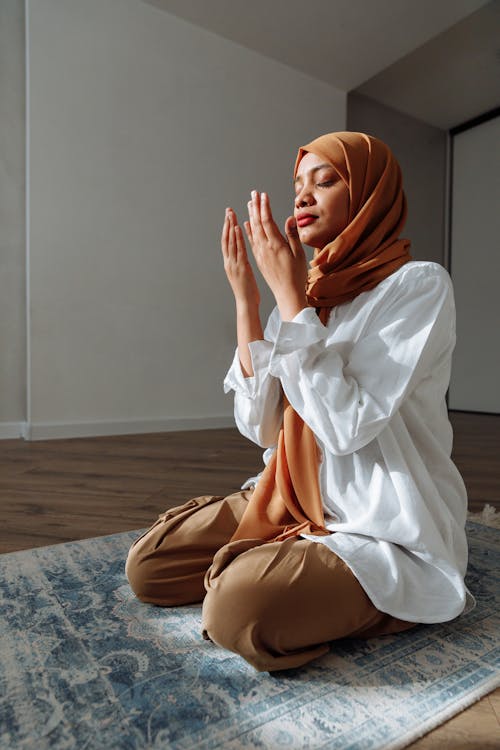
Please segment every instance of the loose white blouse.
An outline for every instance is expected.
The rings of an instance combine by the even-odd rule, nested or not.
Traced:
[[[225,392],[235,391],[235,420],[241,433],[265,449],[263,461],[267,462],[275,448],[282,421],[282,393],[312,430],[320,447],[319,482],[329,536],[302,536],[325,545],[345,561],[378,609],[407,621],[429,623],[449,621],[474,603],[464,583],[467,561],[466,520],[467,496],[462,477],[451,459],[452,433],[445,401],[456,337],[454,296],[451,280],[445,269],[436,263],[410,261],[369,291],[333,309],[326,327],[320,322],[313,307],[304,309],[290,322],[282,322],[277,308],[270,314],[263,340],[249,344],[254,375],[244,378],[237,351],[224,382]],[[248,479],[243,488],[257,483],[259,476]]]

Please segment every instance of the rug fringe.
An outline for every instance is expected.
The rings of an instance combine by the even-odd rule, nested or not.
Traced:
[[[500,514],[496,511],[495,507],[486,503],[481,512],[477,513],[468,512],[467,520],[496,528],[500,528]]]
[[[459,703],[448,707],[435,716],[429,719],[425,722],[416,730],[411,730],[405,735],[387,746],[387,750],[402,750],[441,726],[448,721],[469,708],[500,686],[500,678],[496,677],[491,681],[478,687],[467,696],[462,699]]]

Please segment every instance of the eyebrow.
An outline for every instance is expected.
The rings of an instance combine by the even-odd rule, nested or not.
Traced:
[[[309,170],[308,169],[308,174],[312,174],[324,168],[330,168],[335,169],[332,164],[328,163],[323,163],[314,167]],[[299,180],[302,180],[302,176],[300,175],[296,177],[295,177],[293,181],[294,186]]]

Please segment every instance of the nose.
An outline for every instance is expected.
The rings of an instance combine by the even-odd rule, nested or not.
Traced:
[[[295,207],[298,209],[305,206],[309,206],[313,204],[314,198],[308,186],[304,185],[298,192],[295,197]]]

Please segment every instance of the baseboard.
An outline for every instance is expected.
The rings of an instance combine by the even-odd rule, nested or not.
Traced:
[[[94,422],[77,422],[31,423],[27,428],[24,434],[25,439],[33,441],[51,439],[58,439],[152,433],[161,432],[184,431],[234,427],[234,418],[230,416],[211,416],[205,417],[170,418],[154,420],[118,421]]]
[[[16,439],[20,438],[25,437],[27,429],[27,424],[24,422],[0,422],[0,440],[11,439]]]

